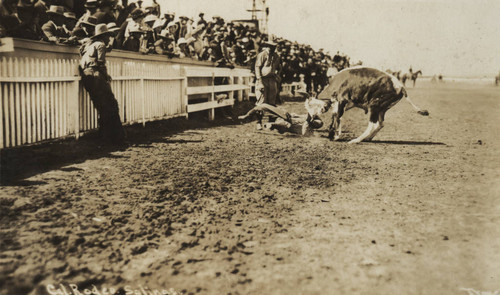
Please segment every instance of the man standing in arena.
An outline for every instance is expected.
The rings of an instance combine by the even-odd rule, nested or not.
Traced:
[[[101,136],[105,143],[121,145],[124,144],[125,135],[118,112],[118,104],[111,89],[111,77],[108,75],[106,65],[106,51],[112,31],[109,31],[106,24],[99,24],[96,27],[94,36],[80,48],[81,59],[80,64],[80,71],[82,78],[82,82],[98,112],[99,131]]]
[[[279,55],[275,52],[277,44],[271,41],[266,41],[261,44],[263,48],[261,52],[257,55],[255,65],[255,74],[256,78],[255,89],[257,100],[256,104],[258,105],[264,103],[268,104],[275,107],[279,81],[281,73],[281,61]],[[262,130],[262,123],[263,113],[259,112],[257,115],[258,120],[256,128],[258,130]]]

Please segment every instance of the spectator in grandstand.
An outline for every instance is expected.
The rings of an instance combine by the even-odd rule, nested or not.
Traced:
[[[64,15],[65,19],[64,28],[69,31],[72,32],[75,28],[77,21],[75,13],[71,12],[65,12]]]
[[[176,46],[174,36],[168,30],[164,30],[157,36],[159,37],[157,41],[156,41],[154,45],[155,51],[157,54],[166,55],[169,57],[172,57],[177,56],[175,50],[176,50]]]
[[[180,16],[179,19],[180,19],[179,23],[179,27],[177,39],[178,40],[181,38],[185,38],[187,33],[188,33],[188,22],[189,18],[186,16]]]
[[[49,21],[42,26],[42,30],[44,34],[46,40],[50,42],[61,43],[66,42],[69,37],[71,32],[64,28],[63,24],[64,25],[66,21],[64,14],[64,6],[58,6],[52,5],[47,13],[49,17]]]
[[[281,63],[280,58],[276,52],[275,52],[277,44],[270,41],[266,41],[262,43],[263,48],[262,51],[257,55],[255,65],[255,74],[256,78],[255,89],[257,100],[256,105],[264,103],[274,106],[276,106],[276,100],[278,88],[278,83],[280,82],[281,68]],[[263,113],[259,112],[257,115],[258,120],[256,127],[257,130],[262,130],[262,123]]]
[[[203,24],[204,26],[205,24],[205,28],[207,26],[207,22],[204,18],[204,13],[199,13],[199,18],[197,22],[196,23],[198,26]]]
[[[158,5],[157,0],[153,0],[153,4],[145,9],[149,11],[149,13],[150,13],[155,16],[160,17],[161,13],[161,8],[159,4]]]
[[[108,31],[110,32],[110,40],[107,46],[109,52],[111,49],[116,47],[116,36],[119,30],[119,27],[115,24],[117,23],[111,23],[107,24]]]
[[[87,0],[84,5],[86,9],[85,13],[80,17],[76,25],[76,27],[79,27],[80,23],[86,20],[90,17],[94,15],[97,11],[97,4],[98,4],[97,0]]]
[[[50,5],[50,3],[46,2],[49,0],[37,0],[39,1],[35,1],[34,4],[35,13],[38,17],[38,24],[40,27],[50,19],[48,19],[47,10],[49,9]],[[43,34],[40,35],[40,36],[41,37]]]
[[[100,24],[96,26],[95,35],[91,37],[90,41],[84,44],[80,49],[81,58],[80,65],[80,73],[82,77],[82,83],[89,94],[94,106],[99,114],[98,121],[100,135],[103,141],[110,144],[123,144],[125,139],[125,134],[120,119],[118,105],[110,86],[111,78],[107,71],[106,64],[106,58],[107,44],[112,33],[108,30],[106,24]]]
[[[122,2],[123,5],[126,5],[127,6],[122,6],[122,5],[118,6],[117,7],[117,11],[118,15],[117,20],[117,26],[121,27],[121,26],[126,20],[130,15],[137,7],[135,3],[132,3],[127,5],[125,4],[127,3]]]
[[[121,48],[125,50],[138,52],[140,50],[141,46],[141,42],[143,34],[143,31],[138,27],[132,27],[128,32],[128,36],[123,43]]]
[[[93,16],[88,16],[85,20],[81,21],[79,25],[72,31],[71,35],[80,41],[84,39],[89,38],[94,35],[95,26],[97,25],[97,18]]]
[[[132,30],[136,31],[139,30],[140,32],[140,25],[144,17],[144,14],[142,10],[138,8],[136,8],[130,13],[130,17],[126,19],[126,20],[121,26],[119,31],[118,32],[116,37],[117,43],[118,48],[123,48],[124,50],[123,46],[125,42],[130,36],[130,31]]]
[[[175,17],[175,13],[171,12],[168,12],[164,14],[165,24],[165,26],[169,25],[170,23],[174,21]]]
[[[115,4],[113,0],[102,0],[98,3],[97,8],[98,6],[97,11],[92,15],[97,18],[97,23],[100,24],[105,24],[113,22],[114,24],[117,21],[112,11],[113,11]]]
[[[39,18],[36,10],[33,3],[29,0],[19,0],[17,8],[18,17],[20,21],[19,25],[12,30],[11,35],[14,37],[30,39],[35,40],[40,40],[43,33],[39,24]]]
[[[17,0],[0,0],[0,37],[7,36],[12,36],[12,34],[18,27],[21,23],[17,11]]]

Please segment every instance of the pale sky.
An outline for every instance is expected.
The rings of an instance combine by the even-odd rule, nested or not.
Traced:
[[[367,65],[382,69],[402,70],[407,71],[410,65],[416,70],[421,69],[426,76],[442,73],[447,76],[477,76],[498,74],[500,70],[500,0],[266,0],[270,9],[269,24],[269,33],[302,43],[311,44],[315,49],[322,48],[333,53],[340,51],[350,56],[353,62],[361,60]],[[176,12],[176,16],[183,15],[197,17],[198,13],[204,11],[207,19],[216,14],[227,20],[235,19],[250,18],[251,14],[245,10],[251,8],[252,0],[157,0],[162,6],[162,12],[169,10]]]

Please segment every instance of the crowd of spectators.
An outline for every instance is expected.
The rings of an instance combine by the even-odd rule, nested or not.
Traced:
[[[252,67],[262,41],[270,39],[277,43],[277,51],[282,61],[282,84],[300,80],[300,75],[304,75],[304,79],[307,85],[324,85],[328,82],[327,73],[330,69],[342,70],[350,65],[349,57],[338,53],[333,56],[321,50],[315,51],[310,46],[278,38],[271,38],[253,27],[241,22],[227,22],[219,16],[213,16],[211,20],[206,20],[204,14],[200,13],[196,19],[182,15],[177,17],[173,12],[161,13],[160,5],[154,0],[151,6],[144,7],[141,0],[131,3],[125,0],[87,0],[0,0],[0,37],[6,36],[73,45],[83,44],[93,35],[95,26],[104,22],[113,33],[111,48],[140,52],[144,54],[160,54],[172,57],[185,57],[215,62],[219,66],[225,67],[242,66]]]

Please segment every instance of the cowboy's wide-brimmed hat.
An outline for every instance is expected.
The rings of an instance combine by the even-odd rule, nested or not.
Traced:
[[[98,21],[96,17],[92,16],[88,16],[88,17],[80,22],[83,24],[84,24],[92,26],[96,26],[98,23]]]
[[[17,6],[17,7],[24,8],[30,8],[34,6],[34,3],[30,0],[19,0]]]
[[[179,38],[178,42],[177,43],[178,45],[187,44],[187,40],[184,38]]]
[[[115,32],[119,30],[120,30],[120,26],[119,28],[116,23],[112,22],[110,23],[109,24],[108,22],[107,27],[110,32]]]
[[[50,15],[55,16],[59,16],[64,17],[64,14],[65,10],[63,6],[61,6],[51,5],[49,9],[47,10],[47,14]]]
[[[98,6],[101,7],[113,7],[118,3],[114,0],[101,0],[98,2]]]
[[[170,27],[174,27],[177,31],[178,25],[177,24],[173,22],[169,22],[168,26],[167,24],[167,29],[172,28]]]
[[[76,16],[74,12],[65,12],[64,14],[65,18],[70,19],[77,20],[76,17]]]
[[[262,46],[275,47],[277,46],[277,43],[268,40],[268,41],[261,42],[263,43],[261,44]]]
[[[159,19],[158,18],[157,16],[152,14],[148,14],[144,19],[143,22],[153,22]]]
[[[87,0],[84,6],[87,8],[93,7],[97,7],[98,1],[96,0]]]
[[[134,9],[130,14],[130,17],[133,19],[139,18],[143,16],[144,16],[144,12],[139,8]]]
[[[157,19],[154,23],[152,27],[154,29],[159,28],[164,26],[166,21],[165,19]]]
[[[94,38],[107,35],[111,35],[112,33],[112,32],[108,30],[108,28],[106,24],[98,24],[95,29],[95,34],[90,38]]]

